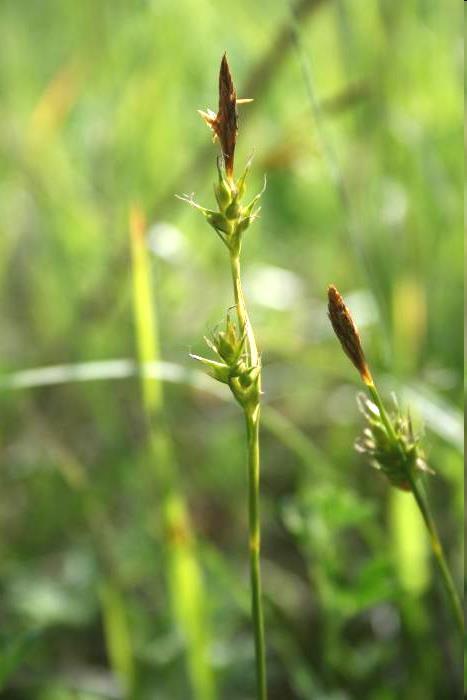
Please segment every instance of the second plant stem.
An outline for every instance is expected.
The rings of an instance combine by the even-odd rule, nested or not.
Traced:
[[[407,468],[407,475],[411,490],[420,512],[428,532],[433,553],[436,559],[441,575],[444,586],[458,627],[463,639],[464,634],[464,619],[463,610],[460,601],[446,558],[434,519],[430,510],[423,486],[412,472],[410,468]],[[376,386],[372,383],[367,385],[370,393],[379,410],[382,419],[389,435],[394,441],[397,441],[397,436],[391,421],[386,411]]]
[[[264,627],[262,603],[260,560],[260,548],[261,542],[259,504],[260,470],[259,428],[260,422],[260,405],[259,400],[253,405],[244,407],[248,445],[249,525],[249,541],[250,573],[252,604],[252,617],[254,630],[257,690],[257,700],[267,700],[267,692]],[[240,258],[239,251],[235,254],[231,252],[231,265],[235,302],[240,331],[246,335],[249,365],[256,366],[259,360],[255,337],[249,319],[243,295],[240,272]]]
[[[457,625],[462,638],[464,637],[464,616],[463,611],[449,567],[447,563],[443,547],[440,540],[435,522],[430,510],[423,487],[415,478],[411,477],[411,486],[412,492],[422,516],[429,534],[432,550],[438,564],[446,592],[448,596]]]

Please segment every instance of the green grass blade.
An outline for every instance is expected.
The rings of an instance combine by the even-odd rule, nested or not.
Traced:
[[[152,460],[157,469],[156,476],[158,489],[163,495],[163,510],[165,541],[168,564],[168,575],[167,579],[174,617],[186,644],[187,664],[193,695],[196,700],[213,700],[215,696],[213,672],[208,662],[205,599],[201,570],[196,553],[185,501],[178,487],[177,465],[174,456],[171,438],[164,419],[164,399],[161,381],[148,377],[143,371],[141,375],[141,386],[145,410],[150,424],[150,447]],[[150,261],[146,244],[144,219],[139,207],[133,207],[130,218],[130,234],[132,257],[134,318],[139,362],[143,364],[161,361],[155,296],[151,281]]]

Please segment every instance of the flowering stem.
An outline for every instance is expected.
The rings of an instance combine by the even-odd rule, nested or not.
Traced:
[[[463,611],[457,591],[448,565],[443,547],[441,543],[435,522],[427,501],[423,486],[419,480],[418,480],[409,473],[408,475],[412,492],[426,526],[428,532],[433,553],[436,559],[441,575],[444,587],[451,605],[451,606],[462,640],[464,636],[464,618]]]
[[[398,442],[397,436],[395,430],[391,421],[387,413],[379,393],[374,382],[369,382],[371,383],[366,383],[370,394],[378,409],[382,420],[387,432],[389,437],[397,444]]]
[[[245,410],[246,425],[248,440],[249,503],[249,537],[251,592],[252,596],[252,613],[254,629],[257,685],[257,694],[258,700],[266,700],[267,696],[265,651],[264,628],[261,595],[260,552],[259,486],[260,472],[259,438],[260,407],[258,403],[254,410]]]
[[[249,362],[252,366],[256,366],[258,362],[258,354],[256,342],[246,307],[243,294],[240,271],[240,251],[235,251],[230,254],[231,269],[234,292],[235,304],[241,333],[246,333],[249,355]]]
[[[410,485],[410,489],[414,497],[428,532],[433,553],[436,559],[441,575],[444,587],[448,596],[455,619],[462,637],[464,636],[464,619],[463,612],[459,597],[448,565],[443,547],[441,543],[434,519],[428,504],[428,501],[421,482],[416,478],[408,464],[407,469],[407,479]],[[378,391],[374,383],[369,383],[367,386],[371,395],[379,410],[381,418],[391,439],[398,443],[398,439],[392,423],[386,411]]]
[[[259,503],[260,469],[259,431],[260,419],[260,401],[256,399],[244,406],[248,444],[249,511],[249,538],[252,614],[254,631],[257,686],[257,700],[266,700],[267,693],[264,628],[261,593],[260,552],[260,526]],[[244,299],[240,273],[240,260],[239,251],[231,252],[230,258],[236,310],[239,324],[241,331],[246,334],[249,357],[247,362],[252,366],[257,366],[259,360],[256,342],[249,318]],[[260,387],[260,376],[257,383]]]

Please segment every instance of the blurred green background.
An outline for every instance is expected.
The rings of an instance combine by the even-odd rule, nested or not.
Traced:
[[[129,0],[3,0],[0,6],[0,465],[0,697],[15,700],[126,698],[146,700],[247,700],[255,697],[253,645],[249,614],[245,445],[241,412],[219,385],[199,373],[187,353],[204,351],[202,336],[219,323],[233,301],[226,252],[200,216],[173,196],[194,191],[199,202],[212,207],[216,149],[195,109],[217,106],[217,74],[221,55],[226,49],[239,95],[256,101],[241,108],[237,169],[255,152],[249,191],[256,192],[268,175],[260,219],[248,230],[244,253],[245,289],[264,360],[264,400],[262,498],[264,592],[270,699],[370,700],[459,698],[461,649],[411,496],[395,492],[352,448],[364,422],[357,409],[358,376],[341,351],[326,318],[326,285],[333,281],[345,295],[359,325],[367,355],[386,398],[394,391],[424,432],[428,461],[437,474],[426,483],[457,584],[461,587],[463,338],[462,129],[463,20],[460,5],[423,0],[390,1],[300,0],[293,26],[287,2]],[[143,360],[152,363],[142,380],[136,367]]]

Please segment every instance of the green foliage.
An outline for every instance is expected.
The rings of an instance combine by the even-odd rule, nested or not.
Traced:
[[[0,641],[0,690],[5,689],[10,678],[27,659],[28,655],[39,636],[38,630],[30,630],[20,633],[15,636],[12,635]]]
[[[429,2],[323,2],[299,21],[303,53],[311,63],[321,123],[312,118],[300,61],[289,38],[287,3],[190,0],[4,2],[0,4],[1,83],[0,142],[0,672],[7,700],[52,700],[124,697],[122,678],[128,679],[137,700],[186,700],[214,674],[221,700],[254,698],[254,655],[249,617],[245,456],[242,421],[224,386],[197,374],[187,354],[204,354],[194,339],[218,326],[231,300],[224,250],[202,220],[173,196],[190,190],[213,212],[217,205],[211,186],[217,148],[210,145],[195,108],[215,105],[218,61],[226,48],[240,96],[256,100],[241,112],[237,164],[245,163],[255,148],[250,191],[260,191],[265,173],[269,182],[255,226],[245,233],[244,290],[263,361],[262,500],[263,579],[271,698],[346,700],[434,700],[460,696],[460,652],[456,633],[411,515],[394,503],[386,479],[369,468],[352,445],[365,426],[355,402],[359,379],[337,345],[326,318],[325,289],[333,281],[342,290],[365,337],[365,352],[384,395],[396,390],[404,413],[409,402],[415,425],[424,420],[426,459],[437,475],[423,477],[458,588],[461,579],[463,350],[462,241],[463,126],[461,108],[462,43],[460,6]],[[128,218],[135,201],[146,215],[144,261],[132,277]],[[343,206],[322,140],[324,131],[348,194],[348,206]],[[81,371],[18,374],[25,370],[80,363]],[[407,586],[416,556],[424,576]],[[152,362],[142,387],[138,359]],[[151,437],[147,417],[156,414],[156,435]],[[172,546],[167,548],[167,517],[171,515]],[[110,366],[87,362],[130,360]],[[133,305],[135,287],[144,306]]]

